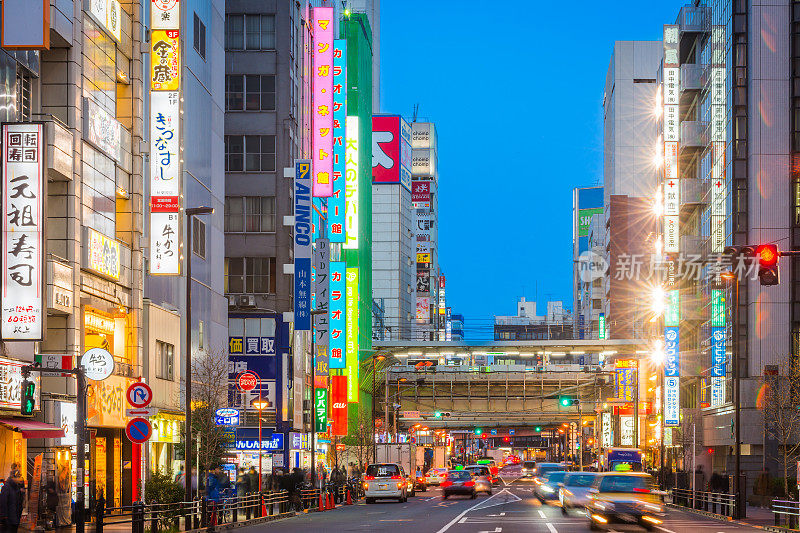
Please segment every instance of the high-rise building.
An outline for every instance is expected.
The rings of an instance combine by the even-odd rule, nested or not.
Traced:
[[[440,272],[438,252],[438,159],[437,134],[434,123],[429,122],[411,122],[412,136],[411,140],[412,152],[411,170],[412,178],[412,203],[415,214],[416,262],[416,325],[414,337],[419,340],[444,340],[444,322],[439,319],[445,317],[446,310],[440,303],[440,293],[445,287],[445,281]]]
[[[603,214],[603,187],[586,187],[573,189],[573,259],[573,308],[575,324],[573,330],[578,338],[585,338],[586,332],[596,329],[595,318],[584,315],[583,308],[592,303],[587,303],[589,295],[589,285],[596,279],[600,279],[602,272],[594,273],[595,265],[599,262],[591,255],[586,253],[591,250],[589,233],[593,216]]]
[[[494,340],[536,340],[573,339],[573,318],[569,310],[565,309],[561,301],[547,301],[547,313],[543,316],[537,316],[536,302],[528,301],[523,296],[517,303],[517,314],[512,316],[495,316],[494,335]]]
[[[411,126],[399,115],[374,115],[372,119],[372,163],[373,243],[372,254],[373,298],[383,303],[383,318],[381,324],[374,324],[373,337],[378,339],[405,340],[411,339],[416,319],[416,253],[415,212],[412,206],[411,177]]]

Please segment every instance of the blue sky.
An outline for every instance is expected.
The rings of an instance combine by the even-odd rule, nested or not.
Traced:
[[[614,40],[660,40],[663,24],[673,22],[683,1],[647,2],[636,1],[552,3],[511,1],[494,3],[440,0],[383,0],[381,4],[381,111],[411,117],[414,103],[420,103],[420,118],[437,123],[439,147],[439,245],[441,266],[447,278],[447,299],[454,312],[465,314],[467,338],[490,338],[492,315],[515,314],[515,301],[521,296],[538,301],[540,315],[547,300],[563,300],[571,309],[571,192],[574,187],[602,184],[602,99],[606,73]]]

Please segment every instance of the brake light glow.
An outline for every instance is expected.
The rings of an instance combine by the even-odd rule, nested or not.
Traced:
[[[392,481],[393,480],[397,480],[402,478],[398,475],[393,475],[395,476],[391,476]]]
[[[663,523],[662,521],[653,517],[647,516],[643,516],[642,519],[643,520],[647,521],[656,525],[659,525]]]
[[[441,487],[447,487],[452,485],[452,482],[450,481],[445,481],[441,483]]]
[[[596,521],[604,524],[608,523],[608,520],[601,516],[596,514],[592,514],[592,519]]]
[[[397,484],[397,488],[400,489],[404,486],[404,483],[402,482],[398,482]]]
[[[650,493],[650,490],[646,489],[638,488],[633,488],[633,491],[639,493],[646,493],[646,494]]]
[[[368,480],[373,480],[376,478],[373,476],[368,475],[363,479]]]
[[[468,481],[464,483],[464,486],[470,487],[475,486],[475,482],[473,481]]]

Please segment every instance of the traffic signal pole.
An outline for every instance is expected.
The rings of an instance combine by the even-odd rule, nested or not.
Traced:
[[[49,368],[43,368],[37,364],[24,366],[21,370],[24,381],[33,372],[49,372],[76,375],[76,420],[75,424],[76,440],[76,482],[75,533],[85,533],[85,503],[86,499],[85,490],[86,440],[87,404],[87,384],[84,370],[79,366],[73,369]]]

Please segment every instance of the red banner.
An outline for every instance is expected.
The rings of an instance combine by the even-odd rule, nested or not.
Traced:
[[[331,434],[337,436],[346,436],[348,432],[347,409],[347,376],[331,376],[331,401],[332,421]]]

